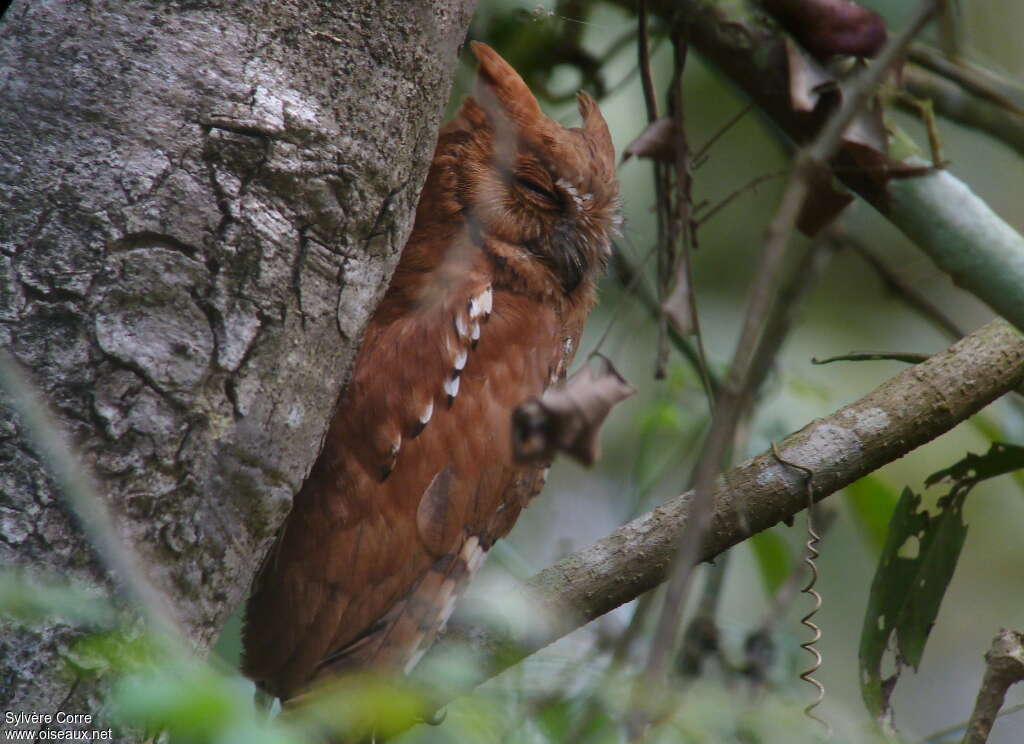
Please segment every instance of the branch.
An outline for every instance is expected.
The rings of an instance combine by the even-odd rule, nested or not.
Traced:
[[[622,250],[618,250],[613,253],[611,261],[612,272],[623,291],[635,298],[648,313],[654,322],[659,321],[660,305],[649,288],[642,280],[643,265],[634,265]],[[679,353],[687,360],[697,377],[703,380],[707,391],[712,398],[718,395],[721,382],[713,371],[705,367],[697,350],[678,330],[673,324],[668,324],[668,339]]]
[[[1007,690],[1015,683],[1024,680],[1024,634],[1013,630],[1001,629],[994,639],[990,650],[985,654],[986,670],[973,712],[963,740],[963,744],[985,744],[995,720],[1004,701]]]
[[[929,360],[900,373],[863,398],[787,437],[778,447],[785,458],[814,470],[815,500],[822,499],[945,432],[1024,381],[1024,337],[1002,320],[995,320]],[[436,659],[468,642],[482,660],[476,679],[466,680],[462,689],[438,694],[445,699],[473,687],[592,620],[652,589],[665,579],[688,513],[692,492],[687,492],[624,526],[590,546],[572,554],[528,580],[519,592],[545,621],[514,635],[511,630],[476,629],[467,632],[451,629],[427,656]],[[804,481],[766,452],[726,472],[715,484],[712,526],[704,538],[700,559],[707,562],[755,534],[796,515],[807,506]],[[419,668],[429,676],[429,662]]]
[[[909,57],[910,61],[929,69],[975,95],[988,100],[1008,110],[1024,114],[1024,85],[996,73],[991,70],[975,65],[965,60],[952,58],[943,52],[933,48],[924,43],[918,42],[911,47]]]

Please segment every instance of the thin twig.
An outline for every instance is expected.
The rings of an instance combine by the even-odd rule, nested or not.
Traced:
[[[927,360],[931,355],[922,353],[878,351],[852,351],[846,354],[820,359],[813,357],[810,362],[815,365],[824,365],[840,361],[898,361],[913,364],[918,364]]]
[[[897,361],[915,365],[927,361],[932,355],[923,353],[879,351],[851,351],[846,354],[820,359],[812,356],[811,363],[815,365],[823,365],[843,361],[857,362],[866,361]],[[1024,385],[1014,390],[1006,400],[1020,411],[1024,413]]]
[[[655,159],[653,166],[657,222],[658,270],[658,292],[659,306],[657,322],[658,334],[655,368],[655,379],[662,379],[665,375],[668,350],[668,326],[666,313],[660,306],[665,300],[667,292],[666,279],[668,275],[669,255],[669,235],[671,216],[668,206],[669,193],[667,167]],[[641,83],[649,126],[659,119],[659,109],[651,71],[647,17],[647,0],[641,0],[638,4],[638,64],[640,69]]]
[[[989,70],[969,63],[963,60],[954,60],[924,43],[917,42],[910,46],[909,59],[951,80],[961,87],[1010,111],[1024,115],[1024,86],[1018,82],[999,75]]]
[[[963,45],[963,26],[959,11],[959,4],[956,0],[952,0],[943,3],[939,16],[939,34],[944,51],[948,57],[956,59],[961,57]]]
[[[708,153],[711,147],[723,136],[727,133],[754,108],[754,104],[751,102],[745,105],[742,109],[718,129],[711,137],[708,141],[697,150],[693,157],[694,167],[698,167]]]
[[[684,678],[697,678],[701,676],[705,657],[716,656],[721,659],[718,628],[716,620],[718,606],[724,586],[724,579],[728,569],[732,554],[727,552],[706,569],[698,607],[686,626],[675,662],[677,673]]]
[[[702,227],[708,223],[713,217],[739,197],[750,191],[755,191],[758,186],[767,181],[787,175],[789,170],[781,170],[756,177],[734,191],[718,202],[710,206],[706,211],[701,213],[697,218],[698,225]]]
[[[616,266],[624,265],[629,267],[628,277],[620,271],[620,284],[624,295],[616,305],[611,314],[608,324],[591,351],[586,356],[587,360],[599,353],[615,325],[620,318],[625,307],[627,297],[632,294],[636,296],[644,295],[642,286],[643,270],[657,250],[656,244],[642,258],[639,267],[634,268],[625,257],[623,252],[619,247],[613,252],[612,263]],[[651,298],[651,303],[656,308],[656,304]]]
[[[936,113],[945,118],[975,129],[1024,154],[1024,113],[1015,107],[1009,108],[963,87],[947,77],[921,66],[910,64],[904,68],[902,79],[905,91],[916,99],[930,101]],[[910,109],[915,108],[903,94],[895,97],[894,102],[904,108]]]
[[[638,63],[644,100],[647,114],[648,124],[655,122],[659,117],[657,99],[654,87],[650,61],[647,10],[647,0],[639,0],[637,8],[638,14]]]
[[[714,402],[693,282],[692,256],[696,246],[696,228],[692,220],[692,179],[689,166],[690,160],[688,140],[685,128],[685,114],[682,81],[688,49],[687,42],[676,28],[671,35],[676,69],[669,89],[672,102],[675,161],[675,198],[669,241],[673,248],[673,257],[675,261],[675,287],[672,295],[663,302],[662,309],[668,312],[669,318],[680,336],[693,335],[698,356],[698,369],[708,400],[709,409],[713,409]],[[677,244],[681,250],[675,254]]]
[[[648,312],[653,320],[658,320],[659,306],[650,289],[644,282],[637,280],[643,275],[621,251],[615,251],[612,261],[619,283],[627,293],[631,293]],[[698,378],[703,380],[700,355],[694,346],[674,328],[669,326],[669,339],[672,344],[691,365]],[[704,365],[707,376],[706,383],[710,385],[712,396],[717,396],[721,381]]]
[[[951,340],[956,340],[966,335],[966,331],[929,300],[917,291],[860,240],[844,231],[837,231],[832,242],[839,247],[850,247],[872,267],[890,290],[907,305],[916,311]],[[835,361],[858,361],[893,360],[916,364],[923,360],[927,355],[907,353],[899,354],[888,352],[850,352],[852,353],[820,360],[812,359],[813,364],[826,364]],[[1019,389],[1007,399],[1019,412],[1024,412],[1024,389]]]
[[[942,740],[949,736],[965,730],[971,721],[967,720],[941,729],[919,740],[916,744],[933,744]],[[1024,711],[1024,702],[1001,710],[996,717],[998,719],[1019,712]]]
[[[844,233],[836,237],[837,244],[841,247],[849,247],[873,269],[888,289],[909,306],[914,309],[951,340],[962,338],[967,333],[943,311],[913,287],[862,241],[854,236]]]

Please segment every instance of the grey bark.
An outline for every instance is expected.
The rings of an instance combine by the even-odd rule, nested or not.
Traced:
[[[215,0],[171,3],[133,0],[16,0],[0,23],[0,340],[29,371],[90,468],[126,539],[143,558],[149,577],[171,597],[185,628],[199,648],[213,640],[227,614],[244,598],[254,570],[316,455],[366,322],[404,245],[474,1],[332,0]],[[71,523],[40,460],[23,439],[15,416],[0,408],[0,564],[41,568],[105,586],[94,557]],[[62,662],[76,636],[70,627],[54,622],[41,627],[0,629],[0,709],[44,712],[95,710],[95,686],[71,682]]]

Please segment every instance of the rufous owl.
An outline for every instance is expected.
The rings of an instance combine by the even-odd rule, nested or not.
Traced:
[[[521,77],[490,47],[476,42],[471,46],[480,64],[474,97],[467,97],[455,119],[442,128],[410,236],[388,290],[369,323],[353,371],[317,459],[255,581],[244,624],[244,671],[265,691],[285,701],[325,678],[356,669],[410,670],[444,626],[456,600],[494,542],[508,533],[521,511],[543,486],[543,467],[516,463],[511,449],[512,410],[562,378],[595,300],[595,284],[610,257],[610,236],[620,221],[613,146],[607,126],[594,100],[583,92],[577,98],[583,126],[568,129],[544,115]]]

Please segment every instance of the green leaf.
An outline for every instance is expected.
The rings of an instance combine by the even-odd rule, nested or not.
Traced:
[[[925,480],[926,487],[944,481],[973,485],[982,481],[1024,468],[1024,447],[997,442],[992,444],[988,452],[983,455],[969,453],[961,460],[949,468],[934,473]]]
[[[157,658],[157,650],[151,638],[132,634],[125,630],[116,630],[111,632],[90,634],[78,640],[62,655],[65,662],[76,675],[90,675],[101,676],[110,672],[122,674],[135,671],[153,664]]]
[[[902,665],[919,666],[928,636],[937,616],[940,604],[954,572],[968,530],[961,517],[965,492],[950,497],[940,512],[933,516],[926,511],[919,511],[921,497],[905,487],[893,514],[888,534],[872,585],[861,637],[860,656],[862,696],[870,712],[879,718],[888,707],[888,698]],[[892,677],[883,680],[881,669],[883,658],[893,638],[896,642],[896,671]]]
[[[265,713],[256,710],[252,703],[252,684],[235,675],[225,675],[196,658],[162,659],[160,666],[122,677],[114,686],[110,701],[110,712],[123,724],[145,728],[150,732],[167,731],[175,744],[300,744],[305,739],[283,719],[268,720]]]
[[[60,617],[74,623],[92,626],[108,626],[114,623],[115,613],[111,604],[98,588],[86,588],[52,578],[27,574],[21,571],[2,571],[0,575],[0,616],[26,623],[33,623],[47,617]]]
[[[885,542],[890,520],[898,500],[894,492],[878,477],[869,475],[846,487],[847,503],[865,540],[876,552],[881,550]]]
[[[234,718],[239,718],[245,704],[215,672],[198,664],[194,668],[142,673],[125,677],[115,686],[113,696],[113,711],[123,721],[162,729],[167,728],[189,741],[209,741],[229,726]]]
[[[749,542],[760,570],[765,591],[768,597],[773,597],[785,581],[792,570],[792,562],[788,544],[777,532],[769,531],[764,531],[751,538]]]
[[[537,717],[537,721],[546,734],[549,741],[564,741],[572,730],[574,702],[571,698],[560,698],[542,706]]]
[[[386,740],[399,733],[412,723],[430,717],[434,712],[423,694],[427,691],[403,679],[392,679],[369,672],[365,672],[341,677],[319,686],[303,703],[299,720],[302,724],[333,732],[338,735],[351,737],[372,731],[378,738]]]

